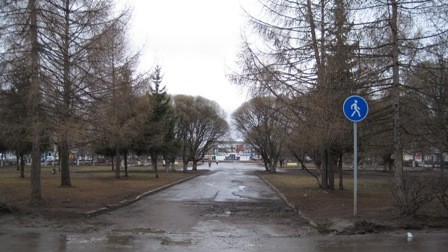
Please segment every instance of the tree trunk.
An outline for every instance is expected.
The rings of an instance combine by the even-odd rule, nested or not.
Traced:
[[[171,170],[171,171],[175,171],[175,158],[173,158],[170,160]]]
[[[192,170],[195,171],[197,171],[197,161],[195,160],[193,160]]]
[[[24,170],[25,168],[25,164],[24,155],[22,154],[20,154],[20,162],[19,167],[20,165],[20,171],[21,175],[20,176],[21,178],[25,178]]]
[[[29,110],[31,121],[31,143],[32,147],[31,180],[31,197],[30,204],[38,204],[43,201],[41,193],[41,165],[40,161],[41,155],[41,140],[42,128],[41,119],[39,113],[40,94],[39,71],[39,52],[38,35],[37,14],[38,12],[36,4],[36,0],[29,0],[28,6],[30,15],[30,33],[29,31],[31,46],[31,59],[30,57],[31,64],[30,85],[30,89],[28,94]]]
[[[334,190],[335,188],[335,170],[337,163],[337,162],[334,155],[330,151],[329,159],[328,176],[328,189],[330,190]]]
[[[328,176],[327,178],[328,172],[328,165],[329,167],[328,161],[329,163],[328,151],[329,150],[325,149],[324,154],[324,166],[322,167],[321,176],[321,185],[323,190],[327,190],[328,188]]]
[[[124,163],[125,175],[123,176],[128,177],[128,161],[127,163],[128,159],[127,156],[127,152],[126,150],[123,157],[124,159]]]
[[[69,168],[69,156],[70,150],[68,145],[68,141],[64,135],[62,141],[57,145],[60,147],[60,151],[59,156],[61,168],[61,186],[71,186],[71,182]]]
[[[316,170],[316,174],[319,175],[322,171],[322,155],[320,151],[313,153],[312,158],[313,163],[315,164]]]
[[[392,169],[393,167],[394,161],[391,157],[391,155],[386,155],[388,156],[383,156],[384,167],[383,170],[385,172],[390,172],[390,173],[394,170]]]
[[[169,172],[170,162],[169,160],[164,158],[165,173],[168,173]]]
[[[270,170],[269,165],[267,161],[263,161],[264,163],[265,171],[269,172]]]
[[[271,167],[271,171],[272,173],[276,173],[277,171],[278,160],[273,160],[272,166]]]
[[[17,154],[18,152],[16,151],[16,167],[17,171],[20,171],[20,156],[21,155]],[[3,154],[2,152],[2,157],[0,161],[1,163],[1,167],[3,167]]]
[[[158,171],[157,163],[154,170],[155,176],[155,178],[159,178]]]
[[[69,1],[65,0],[65,21],[64,25],[63,48],[63,106],[62,121],[63,123],[61,128],[62,132],[62,137],[60,145],[61,149],[60,148],[61,176],[61,186],[71,186],[70,174],[69,167],[69,157],[68,130],[68,125],[70,122],[71,112],[70,114],[71,101],[72,91],[71,93],[70,76],[70,68],[69,43],[69,13]]]
[[[120,178],[120,173],[121,159],[119,151],[119,147],[117,145],[115,148],[115,154],[116,158],[115,163],[115,176],[116,178]]]
[[[183,164],[183,172],[187,172],[188,162],[187,160],[187,163],[184,159]]]
[[[388,162],[388,172],[391,173],[394,171],[394,159],[389,159]]]
[[[111,168],[112,166],[111,170],[114,171],[115,171],[114,156],[111,156]]]
[[[403,157],[401,140],[400,127],[400,103],[399,64],[398,25],[398,5],[397,0],[391,0],[392,14],[392,19],[390,23],[391,27],[392,41],[393,81],[392,97],[393,101],[393,107],[394,119],[393,124],[394,146],[394,156],[395,176],[400,178],[403,171]]]
[[[440,168],[441,172],[440,177],[441,177],[441,181],[443,181],[445,166],[444,158],[443,155],[445,148],[441,147],[443,148],[440,148],[440,152],[441,152],[440,156],[441,160],[439,163],[440,163]]]
[[[157,165],[158,166],[157,162],[158,156],[157,154],[151,154],[151,160],[153,172],[155,173],[155,177],[157,178],[159,177],[158,174],[158,169]]]
[[[61,151],[60,146],[57,146],[57,149],[59,154],[58,169],[59,173],[61,170],[61,160],[60,155]],[[69,158],[70,160],[70,157]]]
[[[343,156],[342,151],[339,155],[338,169],[339,173],[339,190],[344,190],[343,181]]]
[[[39,133],[33,132],[32,152],[31,175],[31,204],[37,204],[41,203],[42,199],[41,190],[41,165],[40,160],[41,156],[40,143],[40,138]],[[37,130],[32,130],[35,131]]]

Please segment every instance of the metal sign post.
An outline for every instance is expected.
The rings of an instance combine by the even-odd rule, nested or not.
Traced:
[[[368,112],[368,105],[364,98],[356,95],[348,97],[345,101],[343,105],[343,112],[347,119],[353,122],[354,148],[353,158],[354,180],[354,206],[353,215],[356,216],[357,214],[357,202],[358,180],[358,154],[357,127],[357,123],[363,120],[367,116]]]
[[[353,215],[356,216],[357,214],[357,203],[358,181],[358,153],[357,146],[358,148],[357,137],[357,124],[355,121],[353,124],[354,145],[353,163],[354,169],[354,202]]]

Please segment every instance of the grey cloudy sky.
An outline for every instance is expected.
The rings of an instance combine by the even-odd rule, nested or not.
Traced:
[[[245,23],[239,0],[121,0],[133,7],[133,13],[130,25],[130,39],[138,47],[144,46],[141,68],[146,69],[160,65],[164,74],[163,84],[167,87],[169,94],[178,94],[199,95],[215,101],[225,110],[228,115],[234,111],[241,103],[247,100],[246,94],[240,87],[230,83],[225,75],[235,68],[235,62],[240,42],[241,28]]]

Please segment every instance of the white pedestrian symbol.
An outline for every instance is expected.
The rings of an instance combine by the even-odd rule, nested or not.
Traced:
[[[354,103],[350,106],[352,107],[350,107],[353,112],[351,115],[352,118],[356,113],[359,116],[357,117],[361,117],[359,105],[358,107],[358,101],[356,100],[354,100]]]

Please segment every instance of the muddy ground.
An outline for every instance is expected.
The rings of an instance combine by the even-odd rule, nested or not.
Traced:
[[[437,230],[443,230],[448,228],[448,211],[435,200],[420,211],[413,217],[398,216],[388,189],[387,179],[388,175],[381,172],[372,171],[360,173],[359,207],[357,216],[353,216],[353,194],[351,187],[350,171],[344,176],[345,190],[323,191],[318,189],[314,181],[304,171],[293,169],[282,170],[276,175],[269,174],[254,170],[262,177],[284,198],[291,208],[285,205],[262,201],[246,203],[198,203],[193,206],[201,216],[225,216],[229,213],[238,221],[243,221],[247,216],[266,219],[274,215],[281,219],[282,214],[289,215],[291,211],[295,211],[301,219],[283,221],[285,225],[304,225],[304,220],[322,234],[354,234],[377,233],[401,229],[424,230],[432,229]],[[128,203],[124,200],[134,199],[146,191],[145,187],[136,187],[131,191],[116,198],[109,198],[101,204],[83,204],[83,197],[88,197],[90,193],[79,193],[77,197],[68,200],[57,196],[40,207],[30,206],[23,203],[18,206],[11,204],[5,205],[0,213],[0,223],[1,227],[18,228],[50,228],[54,227],[59,228],[68,227],[75,230],[92,230],[108,224],[97,219],[86,218],[87,213],[100,209],[108,212]],[[109,190],[117,192],[116,187],[125,186],[134,181],[117,181],[107,179],[107,183],[101,182],[105,191]],[[90,198],[84,202],[94,202]],[[128,184],[112,184],[124,182]],[[76,187],[72,190],[82,189]],[[97,197],[102,197],[97,192]],[[103,198],[98,201],[103,202]]]

